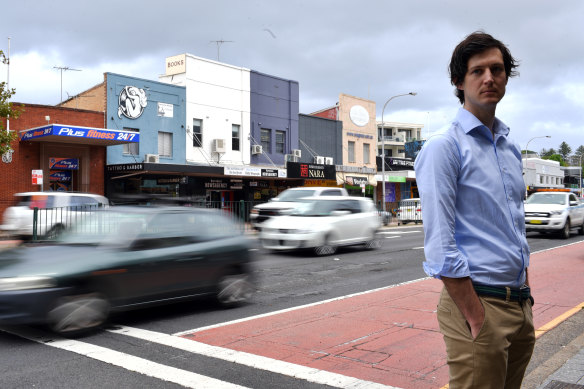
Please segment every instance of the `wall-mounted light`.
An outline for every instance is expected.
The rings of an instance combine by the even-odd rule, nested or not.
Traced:
[[[46,119],[48,125],[50,122],[50,116],[46,115],[48,116],[45,116],[45,121]]]

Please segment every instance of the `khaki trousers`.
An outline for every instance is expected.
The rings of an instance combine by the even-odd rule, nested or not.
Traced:
[[[449,389],[483,388],[502,389],[520,388],[524,374],[532,354],[535,343],[535,336],[531,302],[527,300],[523,302],[507,302],[501,298],[478,296],[485,310],[485,321],[476,339],[472,338],[470,329],[464,317],[444,288],[441,293],[437,314],[440,327],[446,346],[450,378]]]

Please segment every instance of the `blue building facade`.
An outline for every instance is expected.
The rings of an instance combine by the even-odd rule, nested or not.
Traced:
[[[186,164],[186,141],[187,135],[185,131],[186,111],[186,88],[150,80],[110,73],[105,73],[106,83],[106,127],[112,129],[140,132],[140,142],[136,145],[120,145],[107,147],[107,165],[155,162],[161,164]]]
[[[298,82],[265,74],[252,70],[250,74],[250,99],[251,141],[252,147],[251,164],[266,165],[283,165],[285,161],[285,155],[290,154],[292,150],[299,149],[298,142],[299,86]],[[253,145],[262,145],[261,154],[258,149],[254,150]]]

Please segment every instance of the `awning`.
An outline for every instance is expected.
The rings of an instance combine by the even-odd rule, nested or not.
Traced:
[[[105,129],[75,126],[55,124],[50,124],[45,126],[19,131],[19,141],[57,142],[90,145],[96,145],[107,146],[139,142],[139,133],[131,131],[124,131]]]

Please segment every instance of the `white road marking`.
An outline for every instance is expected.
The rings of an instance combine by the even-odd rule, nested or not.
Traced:
[[[390,239],[399,238],[399,236],[387,236],[383,238],[387,239]]]
[[[174,383],[188,388],[207,389],[245,389],[246,387],[208,377],[188,371],[168,366],[131,355],[76,340],[62,338],[57,336],[52,337],[48,337],[46,333],[41,332],[28,328],[16,329],[10,328],[9,330],[2,328],[1,330],[45,345],[72,352],[138,373],[165,381]]]
[[[378,232],[379,234],[398,235],[403,234],[420,233],[423,231],[421,230],[416,230],[414,231],[382,231]]]
[[[295,364],[270,358],[225,348],[214,346],[180,337],[136,328],[122,326],[118,329],[111,329],[107,331],[137,338],[153,343],[156,343],[197,354],[255,368],[319,384],[328,385],[333,387],[349,389],[400,389],[394,387],[346,376],[339,374]]]
[[[415,250],[424,249],[424,246],[419,246],[421,247],[413,247],[412,250]]]

